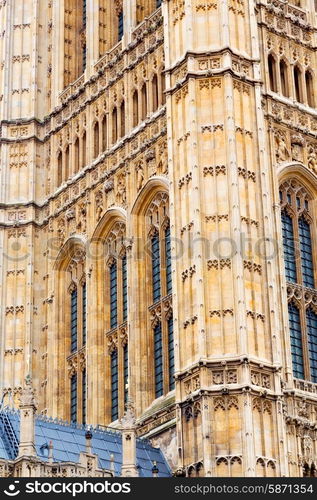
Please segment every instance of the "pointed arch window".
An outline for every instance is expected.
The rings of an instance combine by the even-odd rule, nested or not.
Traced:
[[[79,138],[77,137],[75,141],[74,148],[74,170],[76,174],[79,170]]]
[[[117,108],[115,107],[112,112],[112,143],[114,144],[117,142],[118,138],[118,122],[117,124],[118,117]]]
[[[277,84],[276,65],[276,61],[273,55],[271,54],[269,54],[268,59],[268,66],[269,78],[270,90],[274,92],[277,92]]]
[[[57,164],[57,187],[58,187],[62,184],[63,178],[63,167],[62,152],[60,152],[58,153]]]
[[[99,124],[97,121],[94,126],[94,158],[97,158],[99,154]]]
[[[133,105],[133,127],[137,126],[139,121],[138,102],[138,94],[137,90],[135,90],[132,97]]]
[[[128,396],[128,337],[127,330],[128,308],[128,266],[125,243],[125,236],[126,230],[125,223],[121,221],[117,221],[112,226],[105,240],[105,252],[106,256],[105,267],[105,293],[104,298],[105,308],[106,336],[109,347],[108,356],[107,372],[109,375],[106,379],[106,384],[107,390],[111,397],[108,402],[107,411],[107,418],[112,421],[122,417]]]
[[[85,253],[83,248],[77,246],[69,249],[70,260],[68,266],[65,270],[66,274],[63,280],[64,293],[59,297],[60,305],[59,309],[60,325],[65,325],[60,327],[59,332],[60,337],[63,341],[58,343],[61,350],[58,355],[58,364],[60,372],[58,380],[62,380],[66,371],[70,381],[68,397],[70,402],[69,419],[73,422],[83,422],[83,385],[82,371],[85,367],[85,353],[87,312],[86,303],[87,299],[85,275]],[[79,352],[82,360],[81,364],[78,362],[79,358]],[[64,396],[65,388],[63,386],[62,391],[63,398]],[[66,359],[65,356],[65,347],[66,349]]]
[[[147,90],[146,83],[144,83],[141,90],[141,97],[142,113],[141,120],[145,120],[147,116]]]
[[[118,41],[119,41],[123,38],[124,32],[124,16],[123,12],[121,12],[118,17]]]
[[[286,62],[282,59],[280,62],[280,72],[281,90],[282,94],[286,97],[289,97],[288,82],[288,68]]]
[[[65,170],[64,181],[67,181],[69,177],[70,173],[70,149],[69,145],[68,145],[65,151]]]
[[[154,111],[158,109],[158,79],[156,74],[155,74],[152,79],[152,105],[153,111]]]
[[[317,383],[317,317],[315,313],[310,307],[310,295],[317,293],[315,280],[314,265],[313,233],[315,226],[313,222],[311,207],[312,200],[305,188],[294,179],[290,179],[281,186],[280,191],[282,226],[285,272],[290,300],[288,307],[291,351],[292,357],[293,373],[295,378],[310,380]]]
[[[166,100],[165,91],[166,82],[165,75],[164,71],[162,69],[161,74],[161,100],[162,104],[165,104]]]
[[[302,83],[301,81],[302,77],[302,73],[299,67],[295,65],[294,70],[294,77],[295,93],[295,97],[298,102],[302,102]]]
[[[151,320],[153,335],[150,340],[153,344],[153,369],[153,377],[154,381],[153,388],[153,397],[157,398],[174,389],[175,386],[174,381],[174,339],[172,305],[172,296],[171,239],[169,217],[168,195],[165,193],[158,193],[154,198],[148,209],[147,214],[149,226],[149,237],[150,253],[149,264],[150,274],[149,278],[152,283],[152,293],[151,302],[149,309]]]
[[[314,90],[313,80],[313,76],[310,70],[307,70],[305,73],[305,81],[306,87],[307,101],[309,106],[311,107],[315,107]]]
[[[86,166],[87,162],[87,144],[86,135],[86,131],[84,131],[82,138],[82,167]]]
[[[125,103],[123,100],[120,107],[120,137],[124,137],[125,135],[125,118],[126,120],[125,113]]]
[[[105,114],[102,121],[102,150],[105,151],[107,150],[108,144],[108,132],[107,121],[107,117]]]

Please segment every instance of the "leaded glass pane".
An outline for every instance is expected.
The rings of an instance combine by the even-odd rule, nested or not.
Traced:
[[[291,351],[292,357],[293,371],[294,377],[304,379],[304,367],[303,358],[302,339],[300,318],[300,314],[298,309],[294,304],[290,303],[288,306],[289,317],[290,335]]]
[[[72,423],[76,423],[77,421],[77,376],[76,374],[71,377],[71,388],[70,409],[70,419]]]
[[[117,351],[113,351],[111,355],[111,415],[112,421],[117,420],[118,418],[118,353]]]
[[[163,356],[162,341],[162,337],[161,322],[154,328],[154,356],[155,378],[155,394],[156,398],[163,394]]]
[[[75,352],[77,349],[77,289],[76,289],[71,292],[71,352]]]
[[[170,231],[170,227],[168,227],[165,232],[165,244],[166,264],[166,278],[167,294],[170,294],[172,291],[172,273],[171,252],[171,246]]]
[[[294,235],[292,218],[284,211],[283,211],[281,216],[282,220],[282,234],[283,240],[284,258],[286,279],[291,282],[296,283],[297,279],[296,272],[295,251],[294,240]]]
[[[86,374],[86,369],[84,369],[82,373],[82,423],[85,424],[86,422],[86,415],[87,397],[87,393]]]
[[[152,272],[153,294],[153,303],[159,300],[161,296],[161,289],[160,266],[160,255],[159,240],[159,236],[155,235],[152,239]]]
[[[117,267],[116,263],[115,263],[111,265],[110,270],[110,327],[113,328],[117,326]]]
[[[87,314],[86,308],[87,310],[86,301],[87,300],[86,293],[86,283],[84,283],[82,287],[82,339],[83,347],[86,343],[87,329],[86,312]]]
[[[124,402],[126,405],[128,398],[128,367],[129,369],[128,362],[128,345],[127,343],[124,347],[123,351],[124,365]]]
[[[174,343],[173,322],[173,318],[171,317],[168,321],[168,348],[169,370],[169,390],[173,390],[175,387],[174,373],[175,371],[174,349]]]
[[[119,15],[118,20],[118,40],[120,41],[122,39],[124,32],[124,20],[123,13],[122,11]]]
[[[312,244],[311,239],[310,226],[306,220],[302,216],[298,221],[299,234],[301,257],[301,262],[303,281],[304,286],[311,288],[314,288],[314,274],[312,256]]]
[[[309,357],[311,380],[315,383],[317,383],[317,315],[313,310],[309,308],[306,313],[308,344]]]
[[[127,305],[128,301],[127,290],[127,259],[125,255],[122,260],[122,284],[123,304],[123,321],[126,321],[127,317]]]

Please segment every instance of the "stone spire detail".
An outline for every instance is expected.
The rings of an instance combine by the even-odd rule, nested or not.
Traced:
[[[126,410],[124,415],[121,420],[122,432],[122,464],[121,475],[124,477],[135,477],[139,476],[136,461],[136,433],[135,429],[136,425],[136,422],[134,410],[134,406],[130,397],[126,405]]]
[[[30,375],[27,375],[24,386],[22,390],[19,407],[20,411],[20,434],[19,457],[24,456],[36,456],[35,443],[35,414],[37,408],[35,398],[35,394]]]

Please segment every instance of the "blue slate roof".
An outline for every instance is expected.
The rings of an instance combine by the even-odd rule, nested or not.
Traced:
[[[38,457],[44,461],[48,461],[48,445],[51,440],[53,444],[53,458],[54,462],[78,462],[80,452],[85,450],[85,433],[88,427],[63,422],[38,416],[35,420],[35,444]],[[98,456],[99,460],[99,466],[104,469],[110,469],[111,465],[111,455],[114,455],[114,463],[115,473],[118,477],[121,473],[122,457],[122,434],[118,431],[98,427],[96,428],[90,428],[92,435],[92,452]],[[160,449],[152,447],[148,441],[138,438],[137,441],[137,464],[140,477],[152,477],[152,468],[155,460],[159,471],[159,477],[167,477],[171,476],[171,471]],[[4,419],[2,416],[6,416],[19,443],[19,432],[20,419],[19,412],[5,409],[1,411],[0,417],[0,458],[6,459],[10,458],[10,441],[8,438],[8,425],[4,425]],[[11,447],[11,455],[13,454]]]

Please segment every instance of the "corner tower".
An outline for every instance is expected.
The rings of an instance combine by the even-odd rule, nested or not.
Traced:
[[[274,246],[274,200],[270,184],[271,172],[267,158],[264,119],[261,98],[260,43],[254,2],[243,0],[171,0],[164,2],[168,141],[171,200],[170,206],[174,261],[173,274],[173,303],[175,322],[177,432],[180,470],[185,470],[188,475],[251,476],[260,475],[263,462],[266,475],[284,475],[286,471],[286,454],[280,396],[282,379],[289,377],[287,370],[282,370],[284,356],[278,292],[279,269]]]

